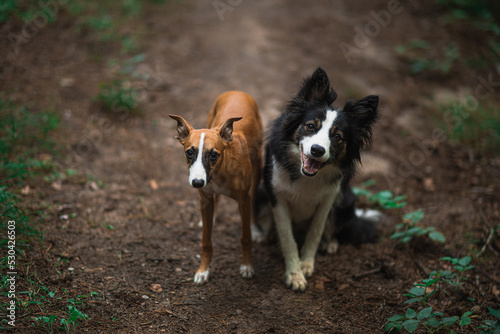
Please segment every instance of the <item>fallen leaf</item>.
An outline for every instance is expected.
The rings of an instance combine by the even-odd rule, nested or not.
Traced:
[[[498,298],[500,295],[500,291],[496,285],[493,285],[492,290],[493,295]]]
[[[62,190],[62,184],[61,180],[57,180],[53,182],[52,181],[51,187],[52,185],[52,188],[58,191]]]
[[[434,182],[432,178],[428,177],[429,178],[424,178],[423,183],[424,189],[431,192],[435,191],[435,187]]]
[[[316,281],[315,286],[316,289],[320,290],[324,290],[324,281],[322,280],[318,280],[320,281]]]
[[[154,190],[157,190],[158,189],[158,185],[156,181],[153,179],[151,179],[149,183],[150,183],[150,187]]]
[[[344,284],[343,284],[338,287],[338,291],[341,291],[347,289],[349,286],[350,285],[346,283]]]
[[[21,194],[24,195],[28,195],[30,192],[30,187],[31,186],[27,185],[21,189]]]
[[[159,293],[163,291],[163,290],[160,284],[153,284],[151,288],[152,291],[156,293]]]

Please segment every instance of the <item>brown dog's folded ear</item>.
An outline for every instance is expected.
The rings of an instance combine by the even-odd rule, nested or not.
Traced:
[[[177,129],[177,136],[174,138],[178,139],[181,144],[183,144],[189,135],[193,128],[187,121],[180,116],[174,115],[169,115],[171,118],[177,121],[177,126],[176,131]]]
[[[218,128],[219,134],[223,140],[227,142],[231,142],[233,139],[232,132],[233,134],[233,123],[242,119],[242,117],[237,117],[233,118],[228,119]]]

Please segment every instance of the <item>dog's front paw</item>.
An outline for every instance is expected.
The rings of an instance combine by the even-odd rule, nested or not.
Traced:
[[[194,283],[197,284],[203,284],[208,281],[209,277],[209,270],[208,270],[201,272],[197,272],[194,277]]]
[[[302,292],[306,290],[307,285],[307,281],[304,276],[302,272],[301,271],[299,272],[287,272],[285,275],[285,284],[293,290]]]
[[[314,259],[311,261],[301,261],[301,270],[304,276],[307,277],[311,277],[313,272],[314,272]]]
[[[243,278],[252,278],[254,274],[254,271],[253,266],[249,265],[241,265],[240,268],[240,273]]]

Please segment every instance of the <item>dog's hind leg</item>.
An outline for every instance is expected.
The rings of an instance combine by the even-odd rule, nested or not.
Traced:
[[[209,197],[205,195],[202,191],[199,192],[200,198],[200,205],[202,217],[203,226],[202,227],[202,249],[201,262],[200,266],[195,275],[194,279],[194,283],[198,284],[202,284],[209,280],[209,268],[213,253],[212,240],[211,241],[214,214],[215,200],[213,196]]]
[[[239,209],[242,222],[241,239],[240,238],[241,243],[242,255],[240,269],[240,274],[245,278],[249,278],[253,277],[254,273],[252,257],[252,239],[251,226],[253,219],[253,205],[252,201],[251,196],[247,194],[238,200],[239,205]]]

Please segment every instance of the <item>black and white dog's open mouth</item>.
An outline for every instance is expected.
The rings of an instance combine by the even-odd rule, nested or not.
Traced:
[[[301,149],[302,172],[302,173],[307,176],[312,176],[316,175],[316,174],[323,165],[324,164],[320,161],[310,157],[306,156]]]

